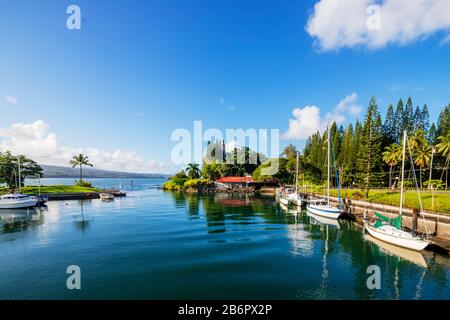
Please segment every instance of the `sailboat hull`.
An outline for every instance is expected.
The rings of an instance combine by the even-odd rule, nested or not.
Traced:
[[[37,200],[35,199],[29,198],[31,199],[19,200],[13,200],[7,201],[9,200],[4,200],[0,202],[0,209],[17,209],[28,208],[33,207],[37,205]]]
[[[375,238],[385,242],[393,244],[401,247],[417,251],[421,251],[430,243],[420,239],[416,237],[413,237],[408,233],[404,231],[400,230],[391,231],[387,228],[386,232],[382,230],[378,230],[381,228],[375,228],[366,222],[364,222],[365,229],[369,232],[369,234]],[[390,227],[394,229],[396,228]]]
[[[337,208],[327,206],[323,206],[307,205],[306,207],[309,212],[314,214],[320,216],[332,219],[338,219],[341,214],[341,211]]]

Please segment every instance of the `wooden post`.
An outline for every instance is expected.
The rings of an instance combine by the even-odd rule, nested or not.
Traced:
[[[414,208],[412,212],[412,234],[415,236],[417,234],[418,224],[418,209]]]

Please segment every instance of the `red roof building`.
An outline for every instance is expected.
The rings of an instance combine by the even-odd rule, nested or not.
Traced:
[[[222,177],[216,180],[217,182],[222,183],[237,183],[241,184],[246,183],[253,183],[254,181],[252,177],[250,176],[247,176],[243,177]]]

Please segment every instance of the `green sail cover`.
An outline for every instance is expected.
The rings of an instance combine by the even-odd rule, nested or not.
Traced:
[[[396,228],[399,229],[401,229],[402,223],[402,218],[400,215],[395,218],[390,218],[383,215],[379,213],[375,212],[374,213],[381,221],[377,221],[374,226],[377,228],[382,226],[383,225],[382,221],[388,222],[390,224]]]

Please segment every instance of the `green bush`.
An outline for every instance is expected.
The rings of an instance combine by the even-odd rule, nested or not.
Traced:
[[[201,186],[206,186],[210,182],[206,179],[191,179],[187,180],[183,178],[176,178],[172,177],[171,179],[163,184],[163,188],[166,190],[177,191],[183,191],[189,188],[196,189]]]
[[[198,178],[200,179],[192,179],[185,182],[184,185],[185,188],[197,188],[201,186],[205,186],[208,184],[208,180],[206,179],[202,179]]]
[[[92,188],[92,183],[87,181],[82,180],[79,180],[75,181],[75,186],[82,187]]]
[[[433,188],[442,189],[444,186],[444,182],[441,180],[436,180],[438,179],[429,181],[428,180],[423,183],[424,187],[427,188],[428,188],[429,183],[430,181]]]

